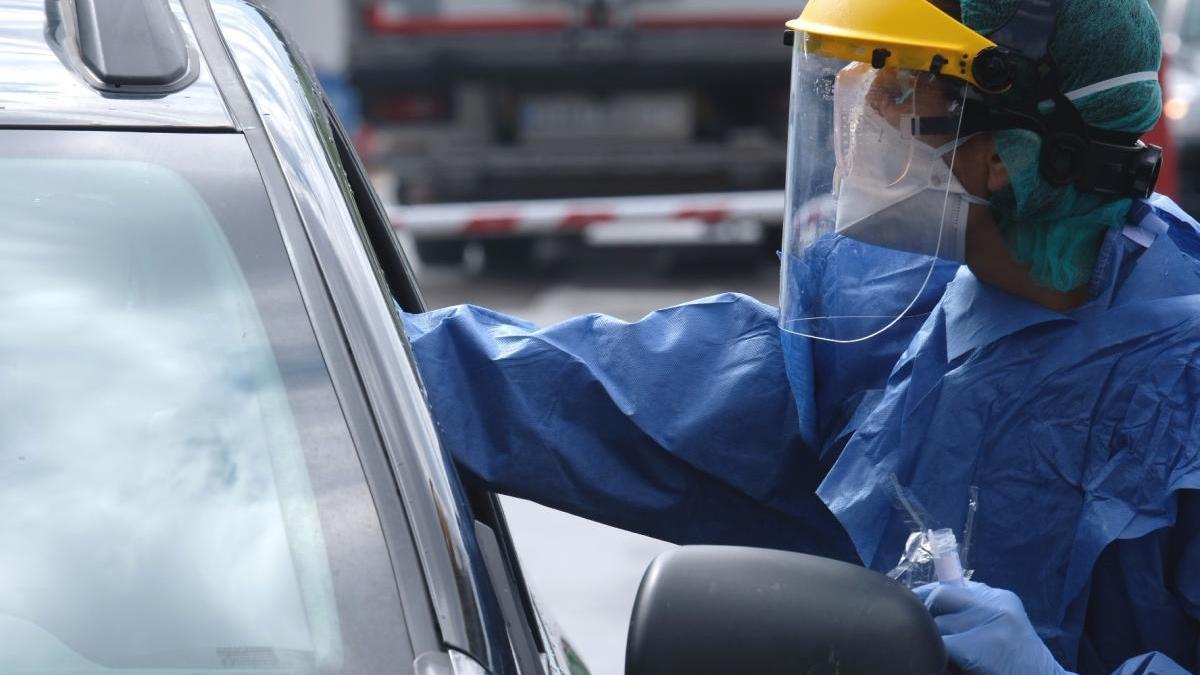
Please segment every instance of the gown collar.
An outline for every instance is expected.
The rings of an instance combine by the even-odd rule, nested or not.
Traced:
[[[1108,231],[1103,242],[1091,283],[1091,300],[1081,307],[1068,313],[1054,311],[995,288],[979,280],[964,265],[948,287],[941,303],[946,319],[947,358],[951,361],[1025,329],[1054,322],[1070,322],[1120,304],[1200,293],[1200,275],[1194,262],[1178,248],[1167,233],[1168,225],[1147,205],[1130,213],[1133,224]]]

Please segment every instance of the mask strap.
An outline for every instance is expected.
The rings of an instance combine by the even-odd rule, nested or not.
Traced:
[[[934,149],[934,155],[939,158],[955,150],[960,147],[972,138],[983,132],[976,132],[948,142]]]
[[[1153,81],[1157,82],[1159,78],[1159,73],[1155,71],[1143,71],[1128,74],[1100,81],[1063,94],[1068,100],[1075,101],[1082,98],[1126,85],[1140,82]]]

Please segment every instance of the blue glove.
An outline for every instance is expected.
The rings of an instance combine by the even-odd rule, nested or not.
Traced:
[[[965,581],[965,585],[928,584],[914,590],[930,610],[943,638],[950,660],[967,675],[1067,675],[1035,632],[1020,600],[1015,594],[978,583]]]

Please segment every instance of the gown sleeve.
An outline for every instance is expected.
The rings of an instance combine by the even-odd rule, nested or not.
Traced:
[[[633,324],[602,315],[587,315],[544,328],[479,307],[460,306],[418,315],[402,315],[442,440],[469,482],[600,522],[680,544],[748,545],[795,550],[847,560],[858,560],[842,528],[814,493],[820,478],[816,450],[803,441],[796,404],[783,361],[777,310],[743,295],[727,294],[651,313]]]

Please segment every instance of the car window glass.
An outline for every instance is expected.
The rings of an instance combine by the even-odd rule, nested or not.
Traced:
[[[0,266],[0,350],[6,354],[0,439],[16,460],[0,478],[0,566],[3,579],[22,581],[0,596],[7,613],[7,652],[17,645],[29,668],[75,667],[85,653],[110,662],[141,662],[152,648],[177,648],[178,667],[196,664],[185,652],[204,649],[215,667],[253,658],[251,645],[271,646],[279,659],[337,666],[342,652],[330,576],[302,452],[273,354],[234,256],[207,207],[182,180],[164,169],[141,163],[0,159],[0,236],[7,251]]]
[[[371,612],[397,607],[382,540],[363,478],[303,313],[274,222],[223,224],[188,180],[169,167],[139,160],[0,158],[0,340],[5,386],[0,392],[0,632],[0,672],[220,672],[363,673],[364,652],[395,652],[381,640],[372,646],[359,624],[387,624]],[[262,241],[277,240],[277,250],[245,250],[251,228]],[[232,200],[245,192],[245,183],[225,193]],[[404,642],[394,625],[391,642]],[[220,172],[205,173],[220,184]]]

